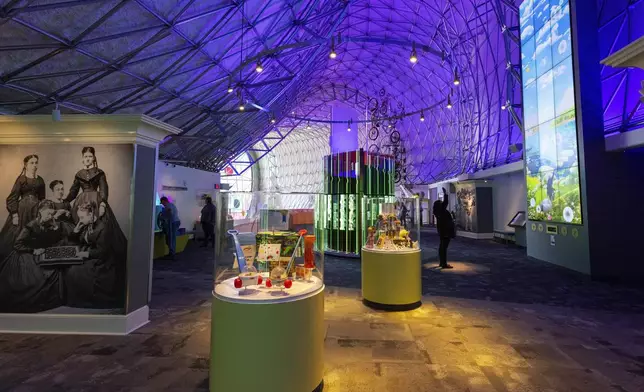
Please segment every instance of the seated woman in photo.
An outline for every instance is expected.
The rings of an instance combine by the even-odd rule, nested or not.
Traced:
[[[52,200],[54,204],[56,211],[55,219],[59,221],[64,221],[73,224],[73,221],[71,211],[71,204],[64,200],[65,194],[65,190],[63,181],[59,180],[55,180],[50,183],[49,187],[52,192],[53,196]]]
[[[43,200],[38,205],[36,219],[25,225],[16,239],[13,252],[0,263],[0,312],[32,313],[47,310],[60,306],[62,302],[60,290],[60,272],[53,268],[40,267],[38,261],[47,248],[64,245],[68,236],[72,234],[73,227],[65,222],[59,222],[55,220],[56,210],[53,202],[49,200]]]
[[[74,229],[70,239],[80,246],[84,259],[83,264],[71,266],[65,273],[64,277],[66,306],[85,308],[118,308],[123,307],[124,291],[124,268],[120,268],[115,261],[114,255],[108,242],[107,230],[104,222],[99,219],[98,206],[95,202],[91,201],[79,205],[77,211],[78,222]]]

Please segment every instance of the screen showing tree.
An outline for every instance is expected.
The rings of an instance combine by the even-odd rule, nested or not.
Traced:
[[[522,64],[523,106],[528,214],[529,220],[582,224],[575,102],[575,89],[573,72],[570,7],[569,0],[525,0],[520,7],[521,52]]]

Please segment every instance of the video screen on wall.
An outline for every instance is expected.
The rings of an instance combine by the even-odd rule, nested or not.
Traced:
[[[528,216],[530,220],[577,224],[582,224],[575,102],[575,92],[572,55],[570,8],[569,0],[525,0],[520,7],[521,46],[526,173]]]

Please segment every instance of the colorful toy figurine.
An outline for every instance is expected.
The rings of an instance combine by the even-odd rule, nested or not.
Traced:
[[[369,227],[368,230],[368,236],[366,246],[366,248],[372,249],[374,247],[375,237],[375,230],[373,227]]]

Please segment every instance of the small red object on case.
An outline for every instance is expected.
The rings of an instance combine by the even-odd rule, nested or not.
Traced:
[[[242,280],[240,278],[236,278],[234,281],[234,287],[237,288],[241,288],[242,286]]]
[[[263,279],[261,275],[259,276],[258,277],[258,285],[261,285],[263,281]]]
[[[266,282],[266,287],[270,288],[272,287],[272,283],[270,279],[267,279]]]
[[[284,283],[284,287],[288,289],[292,287],[292,281],[289,279],[287,279]]]

